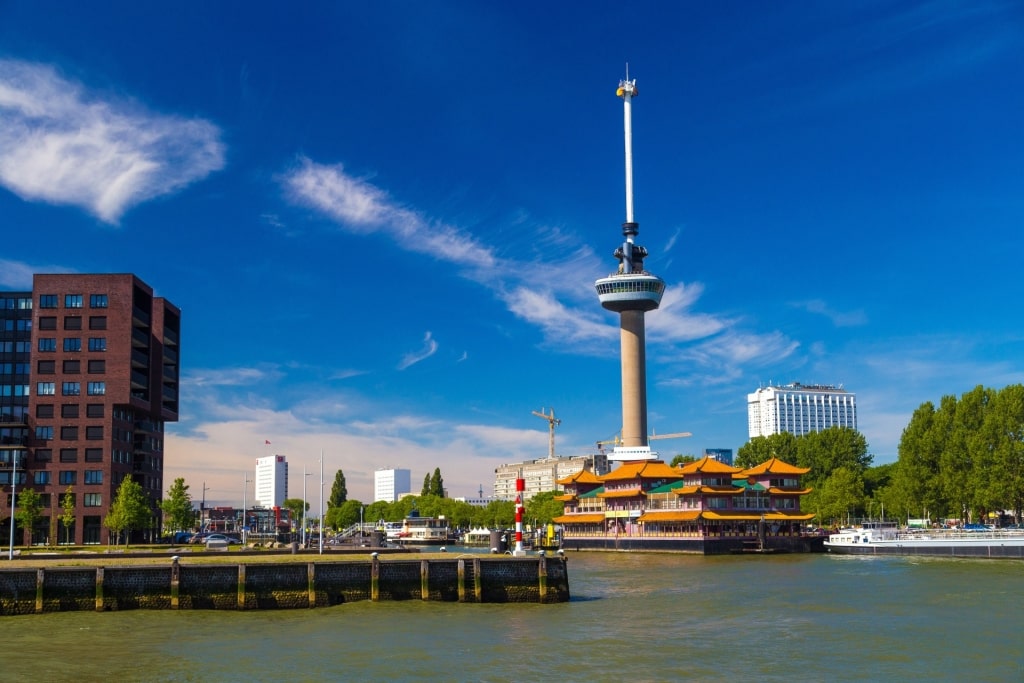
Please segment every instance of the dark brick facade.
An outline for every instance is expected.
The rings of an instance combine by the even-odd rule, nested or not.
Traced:
[[[102,523],[123,478],[131,477],[140,484],[154,509],[151,528],[139,531],[133,541],[153,540],[159,530],[159,503],[163,494],[164,423],[178,420],[181,318],[178,308],[165,299],[154,296],[152,288],[133,274],[36,274],[33,281],[27,441],[24,484],[44,496],[43,518],[32,532],[33,543],[107,544],[112,540]],[[69,486],[75,497],[75,522],[70,530],[57,523],[62,512],[61,500]],[[19,542],[29,541],[27,531]]]

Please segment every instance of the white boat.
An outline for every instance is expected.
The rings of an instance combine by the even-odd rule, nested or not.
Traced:
[[[1024,530],[989,530],[981,531],[900,529],[895,522],[883,521],[879,522],[866,522],[859,527],[847,529],[829,535],[824,544],[827,552],[838,554],[873,555],[913,555],[947,557],[991,558],[1024,559]]]
[[[429,517],[409,516],[404,519],[399,530],[387,529],[387,542],[405,545],[445,545],[451,541],[451,533],[447,521],[444,517]]]

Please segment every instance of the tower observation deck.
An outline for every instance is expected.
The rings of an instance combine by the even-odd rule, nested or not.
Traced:
[[[613,253],[618,262],[618,272],[596,280],[595,286],[602,307],[620,314],[620,329],[622,400],[622,445],[615,448],[608,460],[633,460],[654,459],[658,456],[648,446],[646,391],[645,312],[658,309],[665,287],[664,280],[644,270],[643,263],[648,254],[646,249],[634,241],[640,230],[633,213],[632,125],[631,107],[632,100],[638,93],[635,79],[629,80],[627,68],[627,78],[619,82],[617,95],[623,99],[624,109],[626,220],[622,225],[623,242]]]

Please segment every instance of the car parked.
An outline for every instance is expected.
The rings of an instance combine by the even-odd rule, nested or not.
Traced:
[[[224,534],[217,533],[213,533],[205,536],[202,542],[206,543],[215,542],[224,542],[228,544],[239,544],[242,542],[238,539]]]

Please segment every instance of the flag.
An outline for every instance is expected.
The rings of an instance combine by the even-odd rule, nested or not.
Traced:
[[[271,445],[271,442],[269,440],[265,440],[265,445]]]

